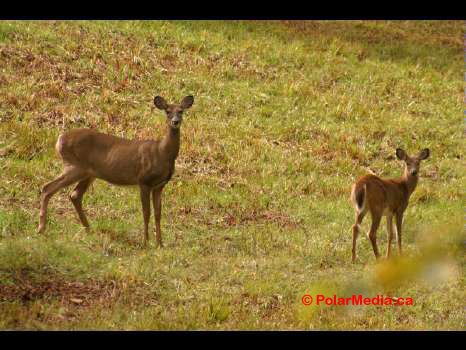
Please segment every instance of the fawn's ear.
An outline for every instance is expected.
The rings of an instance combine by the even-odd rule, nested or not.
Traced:
[[[154,100],[154,104],[158,109],[165,110],[167,109],[168,105],[164,98],[160,96],[155,96]]]
[[[397,148],[396,150],[396,154],[397,158],[404,161],[405,159],[406,161],[407,156],[406,152],[402,149],[401,148]]]
[[[180,104],[180,107],[183,109],[187,109],[191,107],[194,101],[194,97],[191,95],[184,97]]]
[[[430,150],[428,148],[424,148],[426,149],[421,150],[419,154],[418,159],[423,160],[427,159],[428,158],[430,154]]]

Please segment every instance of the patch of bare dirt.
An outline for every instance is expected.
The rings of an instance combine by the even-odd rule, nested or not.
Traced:
[[[226,214],[223,219],[223,223],[228,226],[243,225],[247,225],[251,223],[274,223],[280,227],[285,228],[296,228],[299,226],[300,222],[283,213],[275,211],[259,211],[254,209],[254,210],[235,216],[229,213]]]
[[[193,155],[189,154],[189,155],[181,157],[180,158],[177,164],[177,168],[182,172],[191,175],[203,175],[205,176],[217,174],[221,174],[226,171],[226,170],[221,167],[213,156],[203,156]]]
[[[429,30],[427,41],[425,31],[420,31],[421,25],[415,22],[404,22],[394,23],[388,26],[386,21],[375,20],[371,21],[329,21],[283,20],[279,22],[292,33],[300,33],[304,35],[309,35],[313,37],[340,37],[344,40],[365,42],[370,44],[381,43],[405,42],[406,43],[429,44],[439,46],[445,46],[459,49],[461,45],[461,35],[451,35],[462,31],[462,21],[445,21],[435,23],[437,30],[435,31],[428,27],[424,28]]]
[[[131,294],[131,301],[135,304],[145,304],[154,302],[156,296],[151,294],[149,290],[140,283],[132,283],[131,285],[127,283],[113,280],[103,280],[89,279],[82,281],[67,281],[61,278],[55,276],[46,281],[37,282],[32,279],[25,273],[20,272],[14,277],[15,283],[11,285],[0,284],[0,302],[5,301],[11,302],[16,301],[26,304],[33,301],[40,300],[59,300],[64,307],[90,307],[94,305],[110,305],[122,297],[125,292]]]
[[[16,284],[12,285],[0,285],[0,301],[20,301],[25,303],[36,300],[43,299],[41,300],[58,299],[65,305],[88,306],[94,303],[99,303],[108,302],[118,296],[119,289],[114,281],[99,281],[91,280],[83,282],[68,282],[60,280],[54,280],[43,282],[35,283],[29,280],[18,279]]]
[[[243,225],[262,223],[274,223],[283,228],[296,228],[300,225],[299,221],[295,220],[286,214],[275,211],[268,210],[264,211],[253,209],[253,210],[241,213],[240,215],[233,215],[229,213],[225,214],[223,218],[223,223],[228,226]]]
[[[227,227],[245,225],[273,223],[282,228],[296,229],[301,226],[301,221],[293,218],[286,214],[278,211],[268,210],[252,209],[244,210],[238,213],[230,211],[225,213],[223,209],[220,209],[212,207],[210,209],[210,213],[216,209],[224,212],[213,216],[211,214],[206,217],[202,211],[196,208],[188,206],[184,206],[177,211],[177,216],[188,216],[193,220],[199,223],[210,226],[216,226]]]
[[[233,304],[240,307],[250,310],[252,309],[258,311],[262,319],[268,319],[272,318],[274,314],[278,313],[280,309],[284,307],[284,303],[283,296],[278,294],[273,294],[269,296],[264,296],[252,295],[246,292],[238,296],[233,299]]]

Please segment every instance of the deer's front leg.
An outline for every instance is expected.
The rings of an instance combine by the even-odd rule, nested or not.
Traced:
[[[387,260],[390,256],[391,254],[391,245],[393,238],[393,227],[392,216],[387,216],[386,221],[387,219],[387,235],[388,233],[387,242],[387,251],[386,256]]]
[[[149,238],[148,228],[150,217],[150,188],[144,185],[140,185],[140,195],[142,207],[144,222],[144,246],[148,246],[147,245]]]
[[[158,246],[161,247],[164,245],[162,244],[161,229],[160,223],[161,217],[161,198],[163,187],[162,185],[160,188],[157,188],[153,189],[152,194],[155,220],[156,232],[156,241]]]

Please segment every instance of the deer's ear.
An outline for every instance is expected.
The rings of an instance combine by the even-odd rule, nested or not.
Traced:
[[[428,158],[430,154],[430,150],[427,148],[424,149],[420,151],[422,152],[420,152],[418,157],[420,160],[424,160]]]
[[[180,104],[180,107],[183,109],[187,109],[191,107],[192,106],[194,101],[194,97],[191,95],[184,97]]]
[[[397,158],[401,160],[405,160],[407,156],[406,152],[402,149],[401,148],[397,148],[396,150],[396,154]]]
[[[154,100],[154,104],[158,109],[165,110],[167,109],[168,105],[164,98],[160,96],[155,96]]]

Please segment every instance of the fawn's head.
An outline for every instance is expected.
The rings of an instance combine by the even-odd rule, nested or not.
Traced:
[[[426,148],[420,151],[418,155],[414,157],[410,157],[403,149],[397,147],[396,152],[397,158],[405,162],[405,175],[413,177],[417,177],[419,173],[420,165],[421,161],[427,159],[430,154],[430,149]]]
[[[183,112],[187,109],[191,107],[194,101],[194,97],[190,95],[185,97],[184,97],[180,104],[168,104],[164,98],[160,96],[156,96],[154,99],[154,103],[157,108],[165,111],[167,118],[167,122],[170,127],[174,129],[178,129],[181,125]]]

